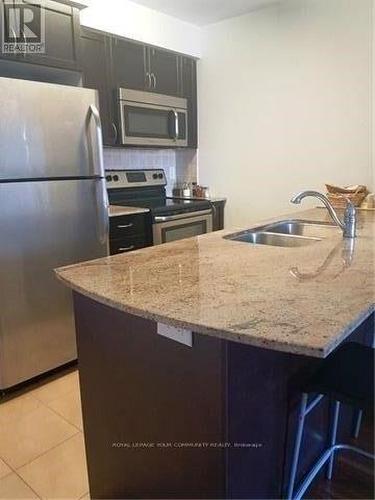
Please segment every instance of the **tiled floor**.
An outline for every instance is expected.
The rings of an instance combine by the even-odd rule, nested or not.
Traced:
[[[0,404],[0,499],[57,498],[71,499],[88,498],[88,485],[82,425],[78,378],[78,372],[74,371],[43,384],[32,388],[15,397]]]

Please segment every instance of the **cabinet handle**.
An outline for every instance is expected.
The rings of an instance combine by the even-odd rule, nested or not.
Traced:
[[[156,89],[157,81],[156,77],[154,73],[151,73],[152,84],[152,88],[155,89]]]
[[[118,132],[116,124],[113,121],[112,124],[112,128],[114,132],[114,142],[117,143],[118,137]]]
[[[128,246],[130,247],[121,247],[117,250],[120,252],[127,252],[134,249],[136,247],[133,245]]]
[[[134,224],[133,223],[129,223],[127,224],[121,225],[117,225],[118,230],[119,229],[123,229],[133,227]]]
[[[151,88],[152,86],[152,78],[149,72],[147,72],[146,75],[146,87]]]

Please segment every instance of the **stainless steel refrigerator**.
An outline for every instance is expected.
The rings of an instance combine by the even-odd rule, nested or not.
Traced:
[[[107,255],[108,244],[108,206],[103,164],[103,152],[96,91],[86,89],[4,78],[0,78],[0,390],[6,389],[76,359],[75,331],[70,292],[54,277],[54,268]]]

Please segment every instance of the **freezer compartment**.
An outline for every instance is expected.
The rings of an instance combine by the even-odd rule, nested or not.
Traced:
[[[93,157],[93,152],[99,152],[101,147],[98,143],[95,120],[91,110],[92,105],[97,106],[98,98],[95,90],[23,80],[0,78],[0,180],[85,177],[101,175],[99,158]]]
[[[0,184],[0,329],[0,389],[5,389],[66,363],[76,358],[75,334],[70,291],[55,278],[54,268],[103,256],[108,253],[108,215],[106,210],[103,186],[104,180],[75,180]]]

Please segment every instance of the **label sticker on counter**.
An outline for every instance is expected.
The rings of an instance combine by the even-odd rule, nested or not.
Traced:
[[[187,346],[192,348],[193,342],[193,336],[192,331],[167,325],[162,323],[157,323],[157,333],[160,335],[170,339]]]

